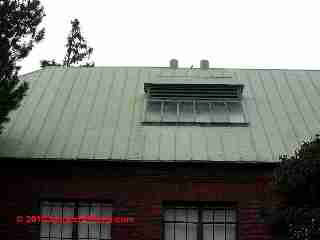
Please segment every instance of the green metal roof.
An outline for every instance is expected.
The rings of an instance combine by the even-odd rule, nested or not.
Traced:
[[[280,154],[290,154],[300,142],[320,131],[320,71],[309,70],[215,69],[204,70],[196,69],[178,69],[142,67],[110,67],[76,68],[49,67],[20,77],[30,83],[30,88],[19,109],[11,113],[11,121],[6,124],[6,129],[0,137],[0,157],[47,159],[90,159],[119,160],[144,160],[167,161],[173,160],[192,161],[235,161],[272,162],[277,161]],[[223,82],[244,85],[242,99],[249,123],[249,127],[225,126],[145,126],[141,124],[143,117],[144,83],[162,81],[174,80],[180,78],[195,83],[203,81],[219,83]]]

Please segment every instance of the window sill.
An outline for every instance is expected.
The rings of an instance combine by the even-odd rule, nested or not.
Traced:
[[[239,123],[223,122],[210,122],[212,123],[204,122],[156,122],[144,121],[140,123],[144,126],[193,126],[212,127],[248,127],[250,123],[246,122]]]

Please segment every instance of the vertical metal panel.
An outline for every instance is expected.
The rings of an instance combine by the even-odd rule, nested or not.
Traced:
[[[255,96],[257,112],[259,117],[258,124],[261,124],[264,129],[264,133],[266,137],[269,147],[272,152],[271,160],[277,159],[280,152],[285,150],[281,137],[278,135],[278,131],[275,127],[276,123],[269,106],[268,105],[265,97],[265,93],[261,85],[259,71],[249,71],[249,86],[251,90]]]
[[[319,123],[316,118],[313,112],[313,110],[309,102],[308,101],[308,94],[305,95],[303,91],[303,87],[300,83],[301,81],[305,81],[305,79],[300,79],[304,77],[299,71],[295,70],[296,71],[284,71],[288,86],[290,89],[292,93],[293,99],[296,105],[298,110],[304,121],[308,131],[309,131],[310,136],[314,134],[311,129],[312,129],[317,126],[319,126]]]
[[[120,114],[119,119],[118,127],[116,133],[113,143],[112,158],[117,159],[121,159],[125,158],[126,152],[128,148],[129,141],[128,140],[130,133],[130,124],[132,120],[135,102],[135,98],[136,88],[138,88],[139,79],[141,76],[141,70],[128,68],[127,71],[127,77],[126,75],[127,80],[125,89],[122,97],[123,101]]]
[[[130,132],[128,142],[128,148],[126,152],[126,159],[133,160],[140,159],[142,152],[141,153],[142,146],[142,133],[143,127],[141,126],[141,122],[144,121],[143,114],[145,110],[144,102],[145,98],[144,97],[143,82],[148,79],[153,79],[153,76],[158,72],[145,69],[141,69],[141,72],[139,73],[137,85],[134,94],[135,98],[134,99],[134,103],[131,123],[130,124]]]
[[[287,110],[283,104],[283,99],[281,99],[285,97],[280,91],[279,93],[274,73],[273,70],[265,72],[263,81],[262,82],[267,98],[271,108],[274,115],[277,120],[277,124],[279,127],[279,134],[281,134],[283,139],[286,146],[286,151],[292,149],[296,146],[298,142],[297,133],[294,124],[291,123],[288,117]]]
[[[42,92],[41,101],[39,98],[39,102],[37,106],[34,106],[35,108],[31,118],[29,121],[28,126],[26,126],[25,133],[21,138],[24,142],[24,144],[21,144],[21,148],[16,150],[14,156],[27,156],[31,146],[37,138],[46,119],[46,117],[52,105],[56,99],[56,95],[63,79],[66,69],[61,70],[57,69],[53,69],[52,81],[46,83],[46,88],[44,92]],[[24,122],[25,120],[20,119]]]
[[[108,96],[109,97],[113,82],[112,75],[112,71],[101,68],[98,69],[97,82],[96,97],[93,103],[92,108],[90,113],[90,117],[88,121],[80,150],[79,155],[91,159],[93,158],[101,130],[105,114],[109,106]]]
[[[86,127],[90,116],[90,112],[93,106],[94,101],[96,96],[96,92],[99,78],[99,72],[91,68],[91,73],[89,78],[87,88],[81,99],[75,120],[71,131],[69,140],[64,147],[63,151],[60,155],[64,158],[77,158],[80,150],[83,139],[85,135]]]
[[[250,70],[238,70],[238,77],[240,81],[244,83],[246,87],[245,95],[245,99],[243,101],[246,110],[248,115],[247,116],[250,123],[250,128],[248,129],[251,136],[248,140],[250,141],[251,148],[250,155],[249,159],[263,159],[267,161],[272,159],[272,154],[265,132],[264,128],[257,111],[256,98],[253,91],[252,92],[249,84],[250,78]],[[242,140],[241,143],[242,145]]]
[[[62,118],[59,123],[52,139],[48,146],[46,153],[46,157],[61,157],[60,155],[63,150],[64,146],[69,142],[69,138],[71,134],[73,124],[77,121],[76,117],[79,106],[81,102],[82,96],[85,91],[89,77],[90,73],[90,68],[81,69],[81,74],[78,76],[70,93],[70,98],[66,106],[64,106],[64,113],[62,114]]]
[[[189,160],[192,158],[191,153],[191,140],[190,127],[181,126],[177,126],[176,135],[176,160]]]
[[[123,102],[123,92],[126,82],[125,68],[114,68],[113,80],[114,82],[112,91],[110,97],[110,103],[108,107],[108,110],[104,118],[104,122],[100,134],[99,138],[99,142],[97,142],[97,146],[94,158],[101,159],[105,158],[109,159],[111,154],[115,133],[118,125],[120,109],[121,109]]]
[[[51,140],[53,138],[57,128],[60,124],[61,118],[64,113],[64,110],[69,100],[70,93],[74,84],[76,78],[79,76],[80,70],[76,68],[71,68],[67,70],[63,79],[63,84],[61,84],[53,102],[49,109],[48,113],[44,122],[42,126],[39,126],[40,130],[39,134],[37,138],[34,142],[32,146],[30,146],[29,153],[30,156],[38,158],[44,157]],[[65,131],[69,131],[66,128]],[[54,157],[58,157],[57,155]]]

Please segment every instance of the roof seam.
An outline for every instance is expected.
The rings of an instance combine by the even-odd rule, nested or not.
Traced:
[[[117,133],[117,131],[119,127],[119,123],[120,119],[121,111],[123,107],[123,102],[125,90],[127,86],[128,78],[128,71],[126,68],[125,73],[126,76],[121,90],[120,102],[119,103],[118,102],[119,106],[117,114],[116,126],[113,129],[112,141],[111,144],[110,153],[109,157],[112,158],[114,147],[114,140]]]
[[[316,120],[320,126],[320,118],[318,114],[318,111],[315,109],[313,103],[312,105],[312,101],[310,101],[309,96],[309,94],[307,94],[305,87],[302,82],[303,81],[299,80],[298,81],[301,87],[302,91],[306,98],[308,103],[310,106],[312,110],[313,115]]]
[[[88,86],[89,80],[92,74],[93,70],[94,69],[90,69],[90,70],[87,75],[85,88],[83,88],[80,99],[78,102],[76,110],[74,114],[73,118],[74,120],[79,113],[81,104],[81,99],[83,99],[83,97]],[[64,152],[65,152],[67,147],[69,144],[70,139],[72,135],[73,130],[75,126],[75,124],[72,124],[71,126],[70,133],[67,137],[66,141],[65,142],[60,153],[60,156],[63,156]],[[83,75],[81,76],[86,76],[84,75]]]
[[[261,116],[261,114],[258,107],[256,99],[257,97],[256,93],[253,88],[252,83],[251,77],[250,77],[248,73],[247,74],[248,80],[248,84],[254,97],[253,96],[253,101],[256,109],[257,115],[261,124],[263,130],[266,138],[269,149],[270,152],[273,159],[275,158],[275,154],[271,146],[270,140],[266,130],[265,125]]]
[[[86,139],[88,127],[90,120],[90,119],[92,116],[92,112],[98,95],[97,92],[100,86],[102,81],[101,74],[99,74],[99,79],[97,84],[96,85],[94,92],[94,96],[92,100],[91,100],[89,113],[86,120],[84,130],[81,138],[81,142],[78,151],[77,155],[78,157],[81,153],[81,152],[84,142],[85,137]],[[98,73],[97,74],[93,76],[96,77],[98,76]],[[100,71],[99,73],[101,73],[101,69]]]
[[[289,82],[291,82],[288,79],[287,73],[288,72],[284,71],[285,80],[286,80],[288,88],[289,88],[295,104],[298,111],[301,117],[302,118],[309,135],[311,136],[312,135],[311,130],[308,125],[302,113],[300,106],[297,101],[296,97],[293,91]]]
[[[279,85],[278,84],[276,80],[275,79],[273,72],[271,72],[271,79],[273,80],[275,87],[277,93],[278,93],[280,99],[281,105],[282,103],[282,108],[284,111],[291,125],[291,127],[296,138],[296,141],[294,142],[298,143],[298,136],[297,131],[289,114],[286,107],[281,94],[280,93]]]
[[[31,116],[27,124],[24,129],[21,137],[19,143],[20,146],[22,142],[22,139],[24,139],[28,129],[29,129],[32,122],[33,117],[34,119],[35,114],[34,114],[35,112],[38,108],[39,104],[40,104],[43,97],[48,89],[48,88],[43,87],[41,95],[40,97],[34,108],[33,108]],[[51,71],[51,75],[48,83],[47,86],[53,81],[54,71]]]
[[[288,152],[289,148],[284,139],[283,140],[282,130],[281,132],[279,121],[275,114],[271,105],[269,96],[264,83],[263,83],[264,81],[262,79],[261,73],[259,73],[259,80],[261,83],[262,87],[264,91],[263,91],[266,98],[266,101],[269,108],[272,116],[276,124],[276,127],[280,136],[281,141],[284,147],[286,152]]]

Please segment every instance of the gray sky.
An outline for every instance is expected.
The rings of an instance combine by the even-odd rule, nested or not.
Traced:
[[[78,0],[41,0],[47,15],[41,25],[46,28],[46,37],[40,44],[35,47],[27,58],[20,63],[23,67],[19,74],[27,73],[39,69],[41,59],[55,59],[61,62],[64,56],[66,39],[71,28],[70,19],[79,18],[83,35],[94,49],[91,59],[95,62],[96,66],[167,66],[170,58],[177,58],[181,67],[199,66],[200,59],[209,59],[211,67],[242,68],[276,68],[299,69],[320,69],[320,42],[319,27],[320,19],[319,8],[320,2],[315,0],[296,1],[292,0],[219,0],[163,0],[159,1],[151,0],[120,0],[112,1],[92,0],[88,1]]]

